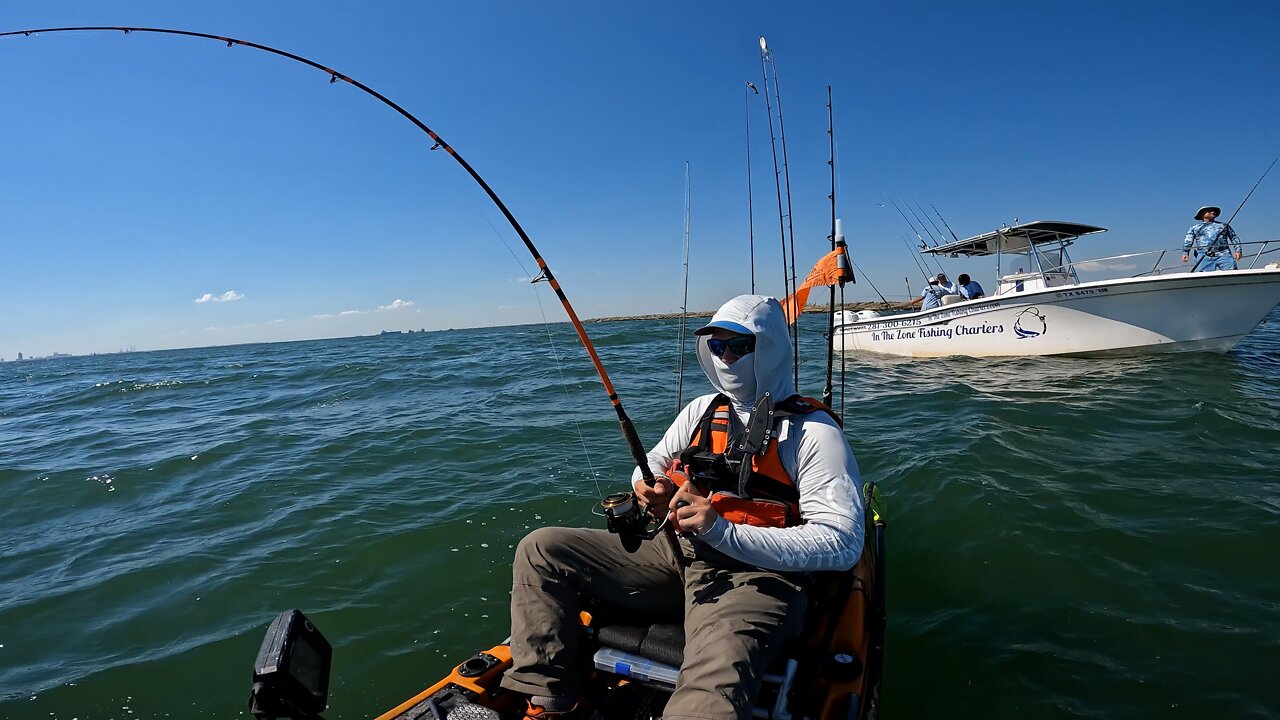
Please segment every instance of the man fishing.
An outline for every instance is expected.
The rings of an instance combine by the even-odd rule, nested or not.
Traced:
[[[1200,256],[1190,272],[1202,272],[1220,270],[1235,270],[1242,255],[1239,238],[1229,224],[1224,224],[1215,220],[1221,213],[1220,207],[1212,206],[1204,206],[1197,211],[1195,218],[1198,222],[1190,228],[1184,240],[1184,251],[1181,258],[1181,263],[1186,263],[1193,252]]]
[[[540,528],[519,544],[513,568],[511,667],[502,686],[531,696],[526,718],[590,718],[578,673],[579,611],[600,606],[641,620],[683,618],[685,648],[677,684],[662,714],[663,718],[750,719],[762,676],[785,642],[801,631],[809,573],[820,570],[848,570],[857,562],[863,546],[863,514],[858,467],[842,430],[821,404],[794,397],[788,327],[781,304],[774,298],[744,294],[725,303],[706,326],[696,331],[698,360],[716,391],[689,402],[646,459],[657,480],[648,486],[637,467],[632,477],[636,495],[658,517],[664,517],[683,535],[677,543],[644,542],[636,552],[627,552],[617,537],[601,529]]]
[[[946,278],[942,273],[928,278],[928,283],[917,297],[897,305],[898,308],[909,308],[920,302],[922,311],[943,306],[943,297],[954,292],[942,287],[941,280]]]

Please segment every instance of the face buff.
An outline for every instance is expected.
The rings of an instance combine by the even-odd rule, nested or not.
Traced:
[[[717,374],[722,391],[728,395],[738,404],[749,407],[753,405],[756,399],[756,393],[757,387],[755,369],[755,363],[756,353],[753,352],[737,359],[732,365],[727,364],[720,358],[712,356],[712,362]]]

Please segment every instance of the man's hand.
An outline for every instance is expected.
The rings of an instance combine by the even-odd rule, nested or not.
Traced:
[[[667,513],[670,500],[675,490],[675,484],[663,474],[656,474],[654,478],[655,484],[651,488],[642,478],[634,481],[633,488],[637,496],[647,507],[655,517],[660,517]]]
[[[1238,251],[1233,254],[1234,258],[1236,261],[1240,261],[1242,258],[1242,252]]]
[[[675,508],[669,513],[669,520],[675,524],[676,528],[684,534],[696,536],[708,532],[719,516],[717,512],[713,509],[709,500],[698,492],[690,481],[681,486],[672,498],[671,507]]]
[[[1181,262],[1185,264],[1188,260],[1188,255],[1189,254],[1185,253],[1181,255]]]

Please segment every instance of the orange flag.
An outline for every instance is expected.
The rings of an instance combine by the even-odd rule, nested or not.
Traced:
[[[846,283],[853,277],[843,248],[837,248],[826,255],[817,262],[804,281],[791,296],[787,297],[782,303],[788,325],[796,322],[807,301],[810,290],[815,286],[827,286]]]

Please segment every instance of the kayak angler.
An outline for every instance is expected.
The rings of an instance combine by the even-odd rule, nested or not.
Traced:
[[[794,702],[808,715],[821,718],[874,717],[878,704],[884,628],[882,519],[875,509],[878,497],[870,483],[858,494],[856,465],[838,426],[815,406],[791,399],[792,383],[777,384],[758,366],[753,373],[742,372],[763,358],[774,365],[789,352],[785,323],[779,335],[774,318],[782,313],[777,301],[757,297],[751,313],[731,302],[716,319],[731,325],[704,328],[697,353],[713,384],[731,400],[722,412],[707,395],[688,406],[653,454],[647,455],[586,332],[547,263],[506,206],[478,173],[434,131],[391,100],[346,75],[308,59],[264,45],[212,34],[157,28],[96,26],[35,29],[0,33],[0,38],[76,32],[150,33],[215,40],[232,47],[253,48],[322,70],[333,84],[340,80],[367,93],[412,122],[457,162],[487,194],[515,230],[541,269],[534,282],[547,282],[556,293],[603,383],[636,466],[635,493],[615,494],[606,506],[612,529],[623,529],[628,550],[683,557],[686,549],[703,593],[717,590],[722,577],[759,577],[779,592],[757,594],[779,617],[764,618],[759,625],[779,630],[763,645],[735,638],[737,649],[752,658],[745,682],[706,678],[706,669],[736,673],[719,655],[695,651],[713,623],[691,625],[691,672],[682,674],[686,688],[714,686],[733,695],[731,716],[746,717],[762,680],[778,688],[771,701],[775,717],[788,717],[788,702]],[[332,646],[299,610],[282,612],[268,629],[255,664],[249,708],[256,718],[316,718],[327,708]],[[769,499],[730,522],[732,498],[699,472],[699,458],[690,457],[683,470],[688,478],[675,493],[667,475],[656,480],[650,466],[659,465],[678,478],[681,468],[671,461],[669,441],[688,446],[689,421],[708,408],[712,424],[721,416],[730,428],[759,428],[761,437],[747,433],[763,452],[748,464],[739,456],[743,495],[774,482],[782,486],[783,522],[757,528]],[[501,644],[458,665],[452,674],[380,717],[451,719],[513,717],[524,709],[498,690],[498,682],[511,666],[511,649]],[[798,632],[806,604],[811,610],[796,658],[787,659],[784,673],[761,675],[786,635]],[[590,675],[611,690],[641,679],[630,661]],[[712,463],[728,448],[733,429],[704,431]],[[662,514],[661,495],[674,500],[663,519],[639,513],[638,495]],[[810,488],[825,485],[844,499],[833,506]],[[606,630],[569,623],[572,632],[586,630],[594,640],[603,640]],[[753,405],[745,398],[779,399],[771,410]],[[669,692],[678,680],[663,674],[654,685]],[[748,422],[760,407],[777,423]],[[710,557],[722,566],[714,573],[700,570]],[[864,533],[864,516],[873,519],[876,533]],[[666,544],[639,542],[663,532]],[[853,572],[821,573],[811,571],[849,568],[857,560]],[[678,525],[688,537],[678,543],[673,531]],[[681,568],[672,561],[666,583]],[[817,475],[829,475],[827,482],[809,483]]]
[[[810,572],[821,570],[848,571],[857,561],[863,547],[863,516],[857,466],[840,426],[820,402],[796,397],[790,369],[791,345],[783,307],[776,299],[749,295],[732,299],[699,331],[698,360],[717,392],[698,397],[685,408],[647,458],[647,466],[664,473],[654,485],[647,482],[641,465],[633,473],[635,496],[684,535],[677,550],[655,542],[624,549],[606,530],[541,528],[526,537],[517,550],[513,571],[511,655],[514,663],[502,681],[503,687],[531,696],[526,718],[589,718],[579,670],[579,612],[606,612],[634,624],[659,618],[678,619],[683,627],[684,649],[675,688],[662,713],[667,718],[750,718],[763,675],[785,642],[801,633]]]

